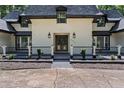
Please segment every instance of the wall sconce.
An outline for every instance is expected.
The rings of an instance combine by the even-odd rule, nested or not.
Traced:
[[[74,31],[73,34],[73,38],[76,38],[76,35]]]
[[[51,38],[51,33],[49,32],[48,34],[48,38]]]

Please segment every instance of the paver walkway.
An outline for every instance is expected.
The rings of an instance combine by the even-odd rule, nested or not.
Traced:
[[[97,87],[98,88],[102,87],[103,88],[108,87],[106,88],[113,87],[124,87],[124,70],[112,70],[94,69],[79,69],[73,68],[75,69],[65,68],[58,68],[60,69],[53,68],[55,69],[51,68],[53,69],[35,69],[11,70],[0,70],[0,87],[29,87],[31,88],[36,87],[40,88],[41,87],[50,88],[54,87],[61,88],[76,88],[81,87],[86,88],[88,87],[93,88]]]

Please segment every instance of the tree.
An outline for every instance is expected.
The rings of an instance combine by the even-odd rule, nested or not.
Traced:
[[[98,5],[98,7],[97,5],[98,9],[105,10],[117,9],[118,11],[124,15],[124,5]]]
[[[23,10],[27,7],[24,5],[1,5],[0,8],[0,18],[4,17],[6,14],[14,10],[23,11],[25,11]]]
[[[105,10],[109,10],[117,7],[114,5],[98,5],[98,9]]]

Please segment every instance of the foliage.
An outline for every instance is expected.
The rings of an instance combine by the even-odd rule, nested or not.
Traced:
[[[115,60],[115,58],[116,60],[115,55],[111,55],[111,60]]]
[[[9,60],[14,59],[14,55],[13,54],[9,55],[9,59],[8,57]]]
[[[42,49],[37,49],[38,59],[40,59],[42,54],[44,53],[40,50]]]
[[[0,17],[2,18],[3,17],[10,12],[14,10],[22,11],[27,7],[24,5],[0,5]]]
[[[28,6],[26,5],[0,5],[0,17],[2,18],[3,17],[8,13],[14,10],[24,11],[23,10]],[[97,5],[98,9],[105,10],[113,9],[117,9],[119,11],[124,15],[124,5],[98,5],[98,7]]]
[[[86,57],[86,50],[85,49],[81,49],[80,55],[81,54],[84,60]]]
[[[98,7],[97,5],[98,9],[105,10],[117,9],[118,11],[124,15],[124,5],[98,5]]]

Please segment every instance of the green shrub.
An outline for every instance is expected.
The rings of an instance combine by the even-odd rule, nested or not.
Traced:
[[[80,53],[81,54],[83,59],[87,58],[86,57],[86,50],[84,49],[82,49]]]
[[[37,49],[38,59],[40,59],[42,54],[44,53],[40,50],[42,49]]]
[[[14,59],[14,55],[9,55],[9,59],[8,57],[9,60]]]
[[[115,58],[116,60],[115,55],[111,55],[111,60],[115,60]]]

